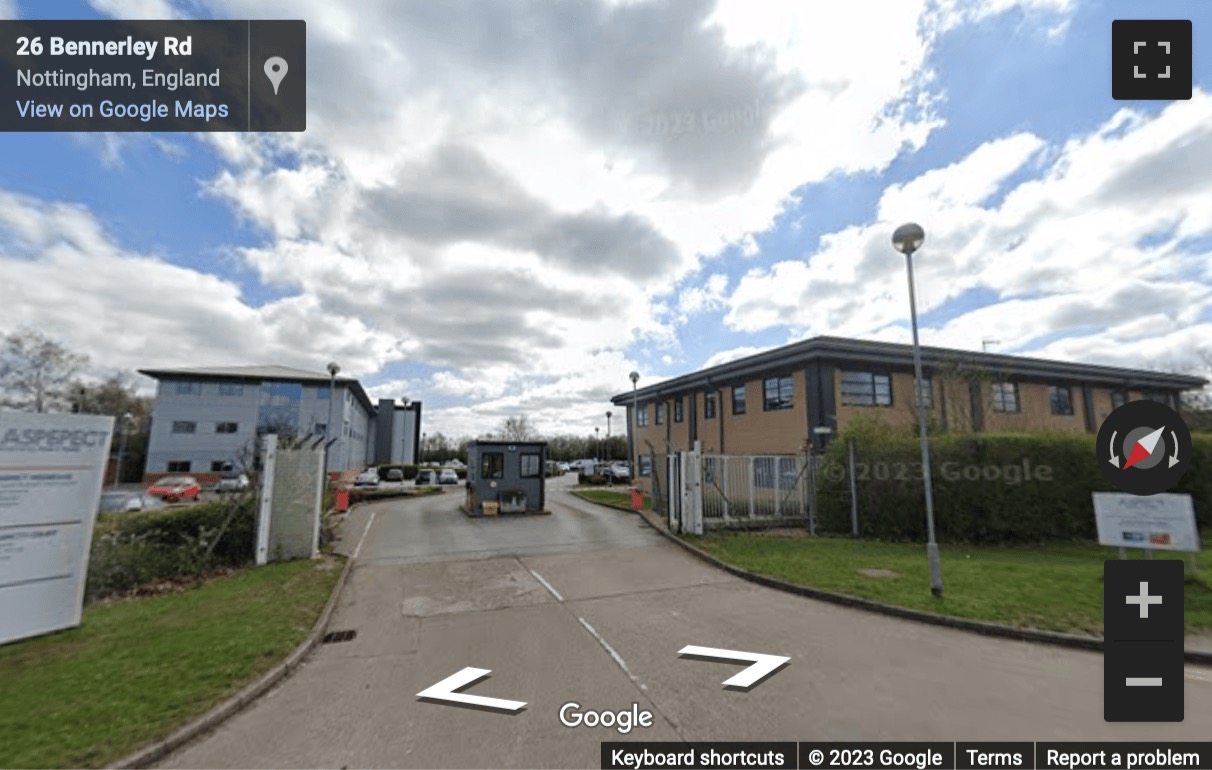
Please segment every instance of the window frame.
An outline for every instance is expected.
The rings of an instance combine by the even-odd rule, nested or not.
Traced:
[[[704,394],[704,420],[712,420],[716,418],[717,412],[716,393],[713,391],[706,391]]]
[[[1019,383],[1015,381],[997,381],[991,383],[992,411],[1005,414],[1016,414],[1021,413],[1022,406],[1020,394]],[[1006,409],[1006,391],[1007,385],[1013,402],[1013,409]]]
[[[742,384],[732,386],[732,416],[743,415],[747,413],[747,383],[740,383]],[[738,393],[740,397],[738,401]]]
[[[543,465],[541,454],[536,452],[524,452],[519,454],[519,474],[520,478],[537,478],[544,476],[544,463]],[[533,472],[527,472],[526,463],[529,458],[533,458],[535,468]]]
[[[637,405],[635,409],[635,427],[647,427],[649,423],[648,416],[648,405],[647,402]]]
[[[793,375],[776,375],[771,377],[763,378],[763,406],[765,412],[790,410],[794,408],[794,392],[795,384]],[[774,397],[772,398],[772,383]]]
[[[202,395],[202,382],[180,380],[176,382],[175,391],[177,395]]]
[[[842,370],[839,380],[839,388],[842,406],[892,408],[894,404],[891,373],[870,370]],[[858,382],[859,377],[863,378],[863,382]],[[916,405],[916,385],[914,404]]]
[[[178,473],[192,473],[191,466],[192,462],[188,460],[177,460],[175,461],[169,461],[166,463],[167,473],[177,474]]]
[[[1075,416],[1075,407],[1073,401],[1073,385],[1064,385],[1052,384],[1048,386],[1048,391],[1051,414],[1055,416]],[[1059,398],[1063,393],[1064,399]]]
[[[480,459],[480,479],[504,479],[504,464],[505,452],[501,451],[482,452]],[[496,470],[490,476],[490,459],[494,459],[497,461],[491,464],[496,465]]]
[[[1128,402],[1128,391],[1125,389],[1112,389],[1110,392],[1110,396],[1111,406],[1113,410],[1118,408]]]
[[[244,384],[240,383],[220,383],[218,386],[218,395],[226,397],[243,397]]]
[[[651,455],[641,454],[638,459],[639,471],[639,476],[651,476],[652,474],[653,464]]]
[[[180,420],[171,422],[170,430],[173,435],[193,435],[197,433],[197,421],[192,421]],[[184,426],[189,426],[188,429]]]
[[[684,420],[684,397],[677,397],[673,403],[674,408],[673,411],[673,423],[682,423]]]
[[[664,401],[656,401],[655,416],[655,425],[661,425],[665,424],[666,414],[666,405]]]
[[[239,423],[231,421],[224,421],[222,422],[216,422],[215,427],[215,433],[227,435],[239,433]],[[226,426],[230,426],[230,430],[222,430]]]

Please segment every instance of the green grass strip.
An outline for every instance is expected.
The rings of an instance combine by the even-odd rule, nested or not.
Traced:
[[[220,578],[176,593],[96,604],[85,608],[81,627],[0,647],[0,767],[44,768],[97,767],[111,763],[186,724],[269,671],[309,635],[340,575],[342,563],[335,559],[274,564]]]

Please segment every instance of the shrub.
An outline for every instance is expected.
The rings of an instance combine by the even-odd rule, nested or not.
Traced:
[[[1092,491],[1115,491],[1098,468],[1092,434],[946,434],[930,438],[936,532],[939,542],[1008,543],[1096,539],[1096,529],[1091,498]],[[860,434],[855,437],[859,520],[861,535],[879,539],[924,541],[925,537],[924,496],[920,466],[920,446],[916,439],[893,435]],[[849,474],[836,472],[847,467],[846,441],[836,441],[825,451],[823,472],[818,475],[818,527],[825,532],[850,533]],[[1191,466],[1174,492],[1191,493],[1200,527],[1209,526],[1209,504],[1212,500],[1212,437],[1195,435]]]
[[[97,527],[91,548],[85,598],[91,599],[163,580],[198,575],[221,568],[242,566],[254,561],[256,537],[256,501],[252,495],[240,495],[216,502],[126,514],[106,519],[104,526]]]

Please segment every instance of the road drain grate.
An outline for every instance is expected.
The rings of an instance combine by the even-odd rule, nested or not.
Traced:
[[[343,630],[330,632],[325,635],[322,640],[322,644],[338,643],[353,640],[357,634],[356,630]]]

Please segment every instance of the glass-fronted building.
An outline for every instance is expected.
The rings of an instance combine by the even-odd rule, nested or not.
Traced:
[[[309,436],[332,442],[328,456],[329,471],[357,469],[384,462],[414,462],[419,441],[421,402],[415,401],[401,407],[386,399],[376,406],[356,379],[280,366],[256,366],[176,369],[146,369],[139,372],[159,381],[151,418],[145,479],[150,480],[171,473],[189,474],[207,481],[229,466],[251,467],[255,464],[259,437],[269,433]],[[390,408],[392,420],[379,419],[378,412]],[[388,433],[379,436],[380,427]]]

